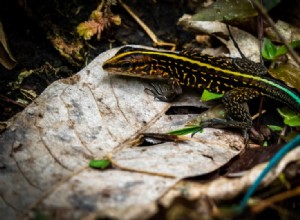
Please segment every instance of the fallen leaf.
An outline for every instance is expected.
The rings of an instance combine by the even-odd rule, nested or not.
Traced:
[[[140,134],[146,132],[164,133],[174,129],[182,128],[192,115],[168,115],[164,114],[173,104],[157,101],[143,90],[150,85],[147,81],[133,78],[112,76],[103,71],[101,67],[103,62],[116,53],[117,48],[102,54],[77,74],[72,77],[54,82],[30,105],[22,112],[10,121],[10,125],[0,137],[0,159],[4,169],[0,169],[0,179],[2,202],[0,206],[0,215],[13,219],[19,218],[23,214],[33,215],[32,210],[37,210],[47,216],[55,216],[61,219],[81,219],[90,216],[108,216],[120,219],[145,218],[153,214],[156,209],[156,201],[183,177],[193,176],[210,172],[224,165],[242,150],[244,146],[241,135],[223,130],[213,129],[206,129],[202,134],[197,134],[189,141],[176,143],[172,142],[167,142],[151,146],[134,146],[132,141]],[[114,169],[96,170],[89,167],[89,161],[95,159],[99,160],[111,158]],[[189,103],[200,103],[199,94],[188,94],[182,96],[174,105],[185,105]]]
[[[284,38],[289,42],[295,41],[300,39],[300,28],[294,26],[281,20],[278,20],[275,25],[275,27]],[[281,42],[278,37],[277,35],[271,27],[266,27],[265,33],[266,31],[266,38],[267,36],[270,40],[278,42]]]
[[[221,42],[225,44],[228,49],[230,54],[226,56],[235,57],[241,57],[238,51],[229,37],[228,31],[225,24],[221,22],[217,21],[194,21],[191,15],[186,14],[181,17],[178,21],[178,25],[183,26],[184,29],[198,33],[212,35],[217,37]],[[246,32],[235,27],[230,27],[233,36],[239,47],[243,53],[246,57],[253,61],[259,62],[260,53],[259,46],[259,41],[252,35]],[[202,52],[205,53],[205,51]]]
[[[252,185],[253,181],[254,182],[266,165],[265,163],[257,165],[250,170],[246,172],[239,178],[230,178],[222,177],[209,181],[204,182],[204,183],[192,181],[188,181],[184,180],[179,182],[174,186],[160,199],[160,204],[167,208],[177,197],[183,196],[188,199],[191,200],[203,197],[204,195],[209,198],[215,201],[220,201],[230,200],[235,198],[242,192]],[[286,166],[295,161],[299,161],[300,151],[299,147],[292,151],[287,154],[279,163],[262,181],[261,185],[266,187],[278,177],[283,171]]]
[[[72,41],[64,39],[62,36],[57,35],[55,36],[49,36],[49,38],[51,41],[53,45],[58,51],[67,61],[76,66],[81,66],[84,59],[81,53],[81,51],[83,47],[83,43],[80,41],[78,40],[77,42],[76,40]]]
[[[290,87],[297,89],[300,93],[300,79],[299,77],[300,73],[300,69],[296,66],[291,63],[280,63],[273,69],[274,68],[269,68],[268,71],[269,72],[271,76],[284,82]]]
[[[103,218],[108,217],[120,219],[147,219],[157,211],[157,201],[171,189],[182,178],[207,174],[218,169],[241,152],[244,146],[242,136],[232,132],[211,128],[197,134],[192,138],[186,136],[186,141],[160,143],[149,146],[139,146],[134,142],[141,133],[165,133],[171,130],[182,128],[193,116],[188,114],[178,115],[169,115],[165,114],[172,105],[176,106],[200,103],[199,94],[186,93],[175,103],[166,103],[157,101],[143,90],[149,86],[146,80],[108,75],[101,68],[103,62],[116,53],[117,49],[103,53],[77,74],[70,78],[60,80],[52,84],[30,105],[10,121],[9,125],[0,137],[0,158],[1,162],[0,177],[1,194],[0,215],[12,220],[31,216],[38,212],[44,215],[61,219]],[[190,189],[193,197],[200,194],[216,199],[227,199],[238,195],[250,185],[265,165],[260,165],[240,179],[219,178],[199,188]],[[272,181],[288,162],[300,158],[297,149],[281,162],[275,172],[271,173],[265,183]],[[94,159],[108,159],[112,162],[112,168],[104,170],[89,169],[89,162]]]
[[[6,38],[3,26],[1,20],[0,21],[0,63],[6,68],[10,70],[14,68],[16,64],[17,63],[10,50]]]
[[[256,16],[258,14],[257,13],[251,2],[247,1],[241,2],[238,0],[217,0],[212,4],[207,7],[203,7],[199,9],[195,15],[194,14],[192,18],[193,20],[204,21],[217,21],[217,20],[221,21],[225,19],[227,20],[238,19],[244,19],[250,17]]]

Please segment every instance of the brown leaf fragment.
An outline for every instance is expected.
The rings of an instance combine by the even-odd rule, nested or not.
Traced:
[[[251,168],[260,163],[266,162],[267,161],[279,150],[281,146],[279,145],[274,145],[276,146],[263,147],[248,149],[242,154],[238,157],[238,159],[233,162],[227,170],[227,174],[230,175],[230,173],[240,172],[243,171],[251,169]]]
[[[220,201],[231,200],[244,191],[256,180],[258,176],[261,172],[263,168],[265,168],[266,164],[258,164],[250,170],[246,171],[243,175],[238,178],[220,177],[216,179],[210,181],[204,182],[196,182],[188,181],[184,180],[179,182],[174,186],[161,198],[159,202],[164,206],[169,206],[175,198],[179,196],[183,196],[190,200],[196,199],[205,195],[211,199],[215,201]],[[292,152],[285,156],[275,168],[264,179],[261,186],[266,186],[273,182],[283,170],[287,165],[294,161],[298,161],[300,152],[299,147]]]
[[[177,24],[182,27],[186,30],[191,31],[196,33],[212,35],[218,38],[228,49],[231,57],[241,57],[238,51],[231,40],[229,40],[229,34],[225,24],[218,21],[194,21],[191,15],[185,14],[178,20]],[[259,51],[259,43],[256,37],[240,29],[231,26],[230,29],[232,33],[233,37],[239,46],[239,47],[246,57],[254,61],[259,61],[260,54]]]
[[[300,92],[300,79],[299,77],[300,73],[300,69],[296,66],[290,63],[279,63],[276,68],[272,69],[270,68],[268,71],[272,76],[273,77],[276,79],[282,80],[284,82],[289,86],[296,89]]]
[[[279,32],[287,41],[291,42],[300,39],[300,29],[290,24],[280,20],[279,19],[275,25],[276,28]],[[277,36],[274,31],[273,28],[269,27],[267,27],[265,31],[267,37],[271,40],[275,42],[281,42],[281,41]]]
[[[83,60],[83,58],[80,52],[83,47],[83,46],[82,42],[78,41],[69,41],[65,40],[62,36],[54,36],[49,39],[51,40],[53,45],[59,52],[62,56],[68,60],[68,62],[72,63],[74,65],[79,66],[82,64]]]
[[[0,63],[6,68],[10,70],[14,68],[16,64],[17,63],[10,50],[6,39],[5,33],[3,27],[1,20],[0,22]]]
[[[211,199],[205,196],[200,196],[199,198],[190,200],[182,196],[177,196],[168,207],[160,206],[160,208],[159,212],[155,215],[153,219],[187,219],[191,220],[206,219],[211,219],[212,216],[216,216],[218,213],[217,207]]]

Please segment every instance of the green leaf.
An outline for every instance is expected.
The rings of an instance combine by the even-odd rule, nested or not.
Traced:
[[[51,220],[52,218],[43,212],[39,210],[33,210],[34,214],[34,218],[32,219],[37,220]]]
[[[276,54],[277,49],[276,47],[269,39],[265,38],[264,39],[262,49],[262,55],[265,59],[269,60],[273,60]]]
[[[223,96],[223,94],[218,94],[207,91],[209,90],[204,90],[203,94],[202,92],[201,100],[204,101],[208,101],[210,100],[219,98]]]
[[[200,132],[200,134],[203,130],[204,129],[197,125],[194,126],[188,126],[184,128],[167,132],[168,134],[177,135],[184,135],[192,133]]]
[[[296,127],[296,126],[300,126],[300,117],[297,113],[293,111],[288,108],[279,108],[281,109],[277,109],[277,110],[279,113],[284,119],[284,123],[289,126]]]
[[[287,189],[291,189],[291,185],[289,181],[284,173],[281,173],[278,177],[281,182]]]
[[[275,57],[276,58],[287,53],[288,51],[285,45],[281,45],[283,46],[278,47],[276,52]],[[300,45],[300,40],[296,40],[298,41],[294,41],[290,43],[290,45],[293,49],[294,48]]]
[[[109,167],[111,163],[109,160],[91,160],[89,163],[89,167],[97,169],[105,169]]]
[[[297,41],[292,41],[290,44],[291,47],[294,48],[299,46],[300,44],[300,40],[295,40]]]
[[[268,141],[264,141],[263,143],[263,147],[268,147],[269,143],[268,145]]]
[[[282,131],[283,128],[281,126],[273,125],[266,125],[273,131]]]
[[[264,6],[267,11],[269,11],[270,10],[281,2],[281,0],[269,0],[267,1],[262,2],[264,3]]]
[[[221,21],[225,19],[226,20],[231,20],[233,19],[240,20],[251,17],[257,16],[257,12],[250,2],[249,1],[229,0],[216,0],[215,2],[206,7],[197,7],[200,9],[198,9],[196,14],[192,16],[192,20],[203,21],[214,21],[218,20]]]

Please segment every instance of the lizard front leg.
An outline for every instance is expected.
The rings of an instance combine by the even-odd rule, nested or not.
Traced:
[[[216,118],[207,120],[200,123],[200,128],[209,127],[221,127],[238,128],[242,129],[245,139],[248,139],[248,135],[247,133],[248,129],[252,127],[252,121],[251,116],[244,104],[245,103],[261,95],[261,93],[255,89],[251,88],[242,87],[238,87],[227,92],[223,95],[222,101],[225,107],[225,114],[226,118],[224,119]]]
[[[179,84],[178,80],[171,78],[173,79],[168,80],[168,83],[163,85],[151,83],[152,89],[148,88],[145,88],[145,92],[150,93],[157,99],[164,102],[170,102],[174,100],[177,97],[182,94],[182,89],[180,85]]]

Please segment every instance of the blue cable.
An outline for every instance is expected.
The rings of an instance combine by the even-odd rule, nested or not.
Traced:
[[[266,175],[282,158],[290,151],[300,145],[300,135],[298,135],[292,140],[281,148],[273,157],[251,186],[246,193],[241,201],[240,205],[238,207],[238,211],[242,212],[241,211],[247,206],[248,201],[255,191],[263,179]]]

